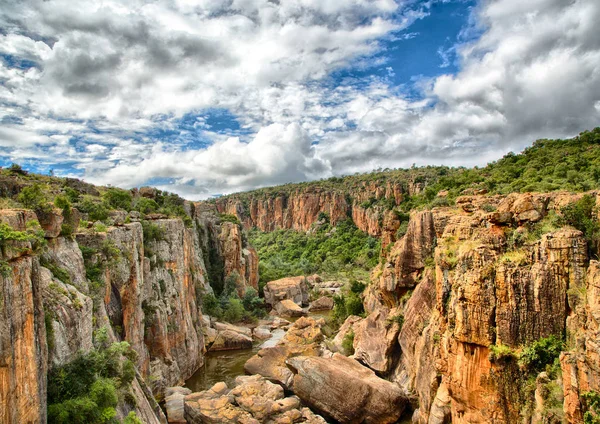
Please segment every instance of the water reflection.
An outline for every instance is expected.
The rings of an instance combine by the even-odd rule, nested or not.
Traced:
[[[199,369],[192,377],[186,381],[185,386],[195,392],[206,390],[222,380],[231,388],[236,376],[245,375],[244,368],[244,363],[263,347],[274,347],[285,334],[284,329],[277,329],[273,331],[271,338],[263,342],[256,342],[252,349],[238,350],[207,353],[204,366]],[[316,319],[322,318],[326,318],[330,315],[331,311],[321,311],[310,313],[309,316]],[[290,319],[291,322],[297,319]]]

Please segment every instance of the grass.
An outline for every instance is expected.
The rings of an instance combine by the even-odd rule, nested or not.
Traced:
[[[501,255],[500,262],[513,264],[519,266],[524,264],[528,262],[529,258],[529,253],[523,249],[509,251]]]

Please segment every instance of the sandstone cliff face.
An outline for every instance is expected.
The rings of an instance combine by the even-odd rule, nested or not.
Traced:
[[[47,244],[43,251],[34,251],[29,242],[3,242],[1,260],[9,266],[0,278],[0,400],[2,405],[0,421],[4,423],[42,423],[46,421],[46,377],[48,368],[69,363],[80,352],[91,350],[94,331],[103,327],[107,328],[110,341],[127,341],[137,353],[137,375],[132,384],[132,390],[137,406],[133,409],[146,424],[167,422],[153,398],[162,396],[166,387],[181,384],[203,364],[205,349],[200,303],[203,294],[212,292],[204,259],[208,256],[205,249],[215,245],[219,246],[213,256],[219,264],[226,265],[228,273],[239,272],[241,295],[247,285],[256,287],[258,280],[258,259],[253,248],[245,242],[240,227],[230,223],[219,223],[214,213],[212,218],[194,216],[193,204],[187,204],[187,209],[194,219],[191,227],[186,227],[181,219],[156,219],[151,222],[159,236],[145,241],[142,226],[139,222],[124,223],[128,214],[115,215],[115,225],[102,232],[87,230],[78,231],[74,239],[59,236],[62,219],[60,212],[48,214],[42,226]],[[18,231],[25,231],[29,223],[39,218],[33,212],[22,210],[0,211],[0,220]],[[131,410],[130,406],[120,405],[117,412],[121,419]],[[199,230],[208,220],[214,221],[208,232]]]
[[[541,338],[566,332],[569,351],[561,356],[565,414],[568,422],[582,422],[582,392],[598,389],[600,365],[595,341],[598,335],[594,312],[597,307],[598,264],[589,260],[587,246],[582,233],[572,228],[554,230],[538,239],[527,239],[521,246],[512,247],[512,240],[523,228],[543,219],[549,211],[556,210],[580,197],[561,193],[543,195],[471,196],[457,199],[457,207],[436,209],[412,214],[406,235],[395,243],[385,262],[373,271],[371,284],[364,295],[365,308],[370,314],[367,319],[353,324],[356,350],[362,334],[379,334],[371,343],[365,343],[354,357],[384,376],[390,363],[393,368],[388,376],[408,392],[417,406],[412,421],[422,423],[498,423],[527,422],[526,399],[520,390],[520,371],[515,363],[506,363],[490,360],[492,346],[504,345],[516,350]],[[384,318],[397,312],[405,317],[397,340],[375,330]],[[383,353],[388,362],[372,361]]]
[[[194,218],[198,230],[200,245],[203,251],[204,262],[208,271],[208,278],[211,284],[221,286],[227,277],[234,275],[236,279],[236,284],[238,295],[243,297],[246,287],[258,288],[259,275],[258,270],[258,256],[256,251],[246,240],[240,225],[230,222],[221,222],[218,216],[219,212],[215,206],[207,203],[194,203]]]
[[[236,215],[247,228],[255,227],[263,231],[272,231],[279,228],[308,231],[321,212],[328,214],[333,225],[350,216],[361,230],[373,236],[384,236],[384,245],[386,237],[392,239],[400,223],[395,223],[393,212],[382,206],[361,206],[366,202],[384,200],[391,205],[399,205],[406,195],[413,195],[422,192],[424,184],[411,182],[406,183],[388,181],[383,185],[373,182],[363,182],[360,186],[347,189],[328,190],[315,187],[300,188],[288,193],[283,191],[276,194],[267,195],[250,193],[249,199],[242,200],[239,196],[233,195],[217,199],[215,203],[218,212]]]

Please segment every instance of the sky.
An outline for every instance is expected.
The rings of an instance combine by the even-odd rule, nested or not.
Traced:
[[[260,187],[339,176],[379,169],[426,165],[481,166],[511,151],[519,151],[537,139],[570,137],[600,124],[600,0],[335,0],[0,0],[0,167],[16,163],[32,171],[81,178],[92,183],[127,188],[152,185],[194,200]]]

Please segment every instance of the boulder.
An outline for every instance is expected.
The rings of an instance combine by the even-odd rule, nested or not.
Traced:
[[[318,299],[310,303],[309,310],[310,311],[316,311],[329,310],[333,309],[333,304],[334,306],[333,300],[331,297],[323,296]]]
[[[190,424],[203,423],[238,423],[243,424],[258,423],[281,424],[306,423],[321,424],[326,423],[324,419],[306,408],[300,409],[300,399],[295,396],[286,397],[281,386],[272,383],[258,375],[236,377],[234,387],[230,391],[224,383],[218,383],[210,389],[206,391],[189,395],[185,399],[185,417]]]
[[[219,332],[215,340],[211,346],[210,345],[209,351],[218,351],[231,350],[248,349],[252,348],[252,338],[248,336],[234,331],[229,330],[225,330]]]
[[[191,394],[191,390],[183,387],[170,387],[166,389],[165,404],[167,415],[167,419],[168,423],[185,424],[187,423],[184,417],[184,402],[185,396]]]
[[[126,220],[128,216],[127,212],[123,210],[113,210],[109,212],[109,217],[112,221],[114,226],[120,226],[124,225]]]
[[[60,235],[64,218],[62,215],[62,210],[56,208],[46,211],[39,211],[36,213],[40,224],[45,233],[45,238],[55,238]]]
[[[293,277],[285,278],[269,282],[264,286],[264,292],[265,302],[273,307],[279,302],[286,299],[292,300],[295,303],[300,306],[307,305],[309,300],[308,285],[304,276],[299,276],[297,277]]]
[[[307,313],[299,306],[290,299],[286,299],[279,302],[275,305],[275,310],[278,315],[290,317],[294,317],[303,316]]]
[[[254,338],[260,339],[262,340],[269,339],[272,335],[269,327],[265,326],[258,326],[253,330],[253,334]]]
[[[259,352],[247,361],[244,367],[245,371],[250,374],[259,374],[289,389],[293,375],[286,363],[286,359],[296,356],[316,356],[320,355],[322,350],[319,344],[323,339],[323,335],[321,331],[321,327],[325,321],[306,317],[302,317],[295,322],[282,339],[276,346],[261,349]]]
[[[333,358],[311,357],[296,357],[286,360],[294,373],[292,390],[298,397],[312,408],[332,418],[341,423],[376,423],[381,424],[397,422],[407,404],[407,400],[401,389],[397,385],[377,377],[373,371],[363,366],[356,361],[339,354],[334,354]]]
[[[333,343],[334,348],[339,352],[343,352],[344,350],[342,346],[343,341],[346,336],[349,332],[354,331],[354,326],[362,320],[359,316],[351,315],[345,321],[334,338]]]
[[[223,331],[227,330],[242,334],[247,336],[250,337],[252,336],[252,331],[251,329],[247,327],[237,326],[232,324],[219,322],[215,322],[214,325],[213,325],[215,329],[219,331]]]
[[[357,323],[353,326],[354,334],[354,358],[375,371],[382,374],[388,373],[394,363],[394,358],[398,358],[400,351],[400,346],[397,339],[400,331],[400,327],[399,323],[391,319],[399,313],[396,311],[388,312],[384,310],[377,310],[372,313],[366,318]]]

